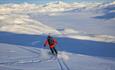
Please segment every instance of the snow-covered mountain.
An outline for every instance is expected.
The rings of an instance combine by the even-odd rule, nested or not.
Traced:
[[[115,6],[115,2],[109,3],[104,3],[106,4],[100,3],[76,3],[78,2],[72,3],[65,3],[61,1],[58,1],[54,2],[48,3],[44,5],[30,4],[26,3],[22,4],[1,4],[0,7],[0,12],[1,14],[6,13],[12,13],[12,12],[16,13],[17,11],[17,13],[24,12],[28,13],[29,12],[54,12],[67,11],[73,10],[77,9],[75,10],[82,9],[80,10],[92,9],[103,8],[111,6]]]

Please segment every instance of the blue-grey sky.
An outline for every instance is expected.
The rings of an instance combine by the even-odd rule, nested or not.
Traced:
[[[22,3],[26,2],[29,3],[33,3],[42,4],[54,1],[63,1],[61,0],[0,0],[0,4],[9,3]],[[111,2],[115,0],[113,0],[62,0],[65,2]]]

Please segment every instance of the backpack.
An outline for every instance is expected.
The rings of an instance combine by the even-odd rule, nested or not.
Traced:
[[[48,41],[49,45],[53,45],[54,43],[54,41],[52,37],[48,38]]]

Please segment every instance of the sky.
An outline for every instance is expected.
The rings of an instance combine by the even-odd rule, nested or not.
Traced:
[[[54,1],[62,1],[71,3],[72,2],[111,2],[115,0],[0,0],[0,4],[15,3],[25,3],[25,2],[29,3],[33,3],[42,4]]]

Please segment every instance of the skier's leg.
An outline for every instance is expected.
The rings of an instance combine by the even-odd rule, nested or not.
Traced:
[[[56,56],[58,53],[57,51],[54,46],[53,51],[54,49]]]
[[[54,54],[53,48],[50,48],[52,54]]]

